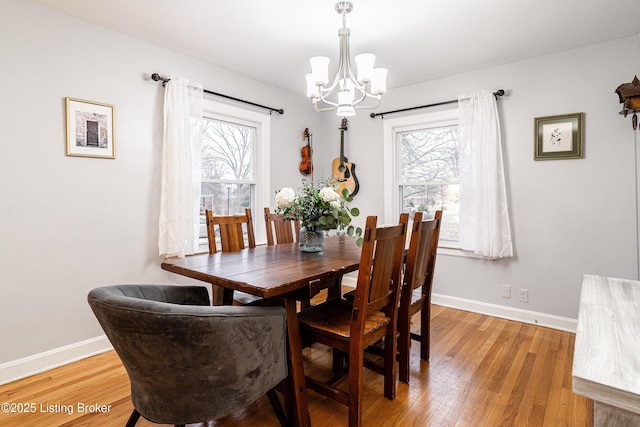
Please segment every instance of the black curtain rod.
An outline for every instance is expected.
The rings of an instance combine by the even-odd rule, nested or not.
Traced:
[[[219,93],[203,89],[203,92],[235,101],[251,105],[265,109],[269,110],[271,115],[274,111],[282,115],[284,114],[284,109],[278,109],[262,105],[248,101],[226,95]],[[162,81],[163,87],[170,79],[157,73],[153,73],[151,77],[153,81]]]
[[[384,115],[413,110],[444,105],[458,103],[458,100],[452,100],[446,101],[425,105],[396,110],[380,113],[371,113],[369,117],[374,118],[377,116],[381,116],[384,119]],[[502,88],[494,92],[494,96],[499,97],[497,96],[502,96],[506,93]]]

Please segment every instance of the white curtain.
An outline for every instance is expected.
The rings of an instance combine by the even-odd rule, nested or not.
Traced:
[[[202,123],[202,112],[203,90],[200,84],[190,83],[186,78],[170,75],[170,81],[165,85],[161,191],[161,202],[159,222],[159,255],[183,257],[194,253],[198,244],[199,216],[201,177]]]
[[[496,100],[492,90],[487,90],[468,95],[459,96],[460,166],[460,241],[462,249],[472,251],[477,255],[491,259],[513,256],[513,251],[508,210],[500,131],[500,125]]]

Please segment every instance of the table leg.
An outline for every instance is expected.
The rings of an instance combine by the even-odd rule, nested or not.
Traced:
[[[226,288],[212,284],[212,305],[216,306],[227,305],[233,305],[233,300],[234,290]]]
[[[288,388],[291,393],[289,406],[290,410],[289,416],[295,426],[311,426],[308,408],[308,403],[302,356],[302,346],[297,317],[296,300],[292,298],[285,298],[284,303],[287,316],[287,322],[289,345],[290,369],[289,382],[290,384]]]
[[[341,299],[342,297],[341,293],[342,289],[341,287],[342,277],[344,276],[339,276],[338,278],[334,279],[334,283],[333,283],[328,287],[327,292],[327,301],[335,299]]]

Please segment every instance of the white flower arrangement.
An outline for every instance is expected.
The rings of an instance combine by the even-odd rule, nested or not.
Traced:
[[[335,191],[335,186],[325,179],[320,182],[320,187],[316,187],[313,182],[304,180],[298,196],[290,187],[284,187],[276,193],[275,198],[278,212],[283,213],[286,219],[298,219],[307,230],[345,230],[347,235],[357,237],[357,242],[361,245],[362,228],[351,225],[352,217],[359,216],[359,209],[355,207],[349,208],[345,204],[354,200],[347,195],[347,189],[342,196]]]
[[[295,193],[293,189],[287,187],[283,187],[280,191],[276,193],[275,200],[276,200],[277,208],[281,210],[291,207],[295,198]]]

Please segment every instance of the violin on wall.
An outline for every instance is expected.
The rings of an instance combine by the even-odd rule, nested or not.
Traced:
[[[305,128],[302,138],[303,142],[306,138],[307,143],[301,150],[302,160],[299,167],[301,173],[305,175],[313,174],[313,167],[312,158],[313,152],[311,144],[311,135],[308,128]]]

